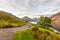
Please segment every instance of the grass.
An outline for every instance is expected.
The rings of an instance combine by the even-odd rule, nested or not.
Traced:
[[[14,35],[13,40],[33,40],[32,30],[30,29],[26,29],[28,30],[25,30],[18,32]],[[28,34],[28,32],[29,32],[29,33]]]
[[[30,29],[29,29],[21,31],[18,32],[14,35],[13,40],[60,40],[60,35],[55,33],[55,32],[45,29],[41,28],[36,29],[38,28],[32,28]]]

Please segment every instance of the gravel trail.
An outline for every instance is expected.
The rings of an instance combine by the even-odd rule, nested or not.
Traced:
[[[12,40],[14,34],[18,31],[24,30],[30,28],[32,26],[28,24],[22,27],[12,28],[6,28],[0,29],[0,40]]]

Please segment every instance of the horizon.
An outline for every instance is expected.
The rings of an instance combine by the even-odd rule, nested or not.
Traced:
[[[60,0],[0,0],[0,10],[5,11],[11,13],[16,16],[19,17],[27,16],[32,18],[37,17],[41,15],[45,15],[49,16],[51,14],[52,15],[58,12],[60,12]]]

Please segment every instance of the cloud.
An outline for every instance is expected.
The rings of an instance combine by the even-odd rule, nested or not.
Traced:
[[[44,3],[50,0],[37,0],[41,3]]]
[[[15,15],[19,15],[17,16],[21,15],[19,16],[23,15],[22,16],[26,15],[34,17],[33,16],[33,15],[36,16],[42,14],[48,14],[49,13],[50,14],[51,13],[60,11],[60,0],[0,0],[0,10],[4,10],[12,13]]]
[[[25,3],[24,3],[27,9],[28,7],[29,9],[30,4],[30,0],[24,0]]]

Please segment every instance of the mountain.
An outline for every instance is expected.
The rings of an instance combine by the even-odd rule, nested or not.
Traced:
[[[22,19],[21,17],[22,20],[31,21],[32,21],[32,19],[26,16],[25,15]]]
[[[33,22],[38,22],[38,18],[33,18],[33,20],[32,18]]]
[[[4,11],[0,11],[0,17],[2,15],[8,17],[20,19],[21,18],[19,18],[12,14]]]
[[[59,31],[60,31],[60,12],[59,12],[55,14],[50,17],[52,19],[52,23],[51,23],[53,27]]]
[[[26,21],[22,20],[14,15],[10,13],[4,11],[0,11],[0,28],[9,27],[19,27],[23,25],[25,25]]]
[[[31,22],[37,22],[38,20],[38,18],[30,18],[26,16],[20,19],[28,21]]]

